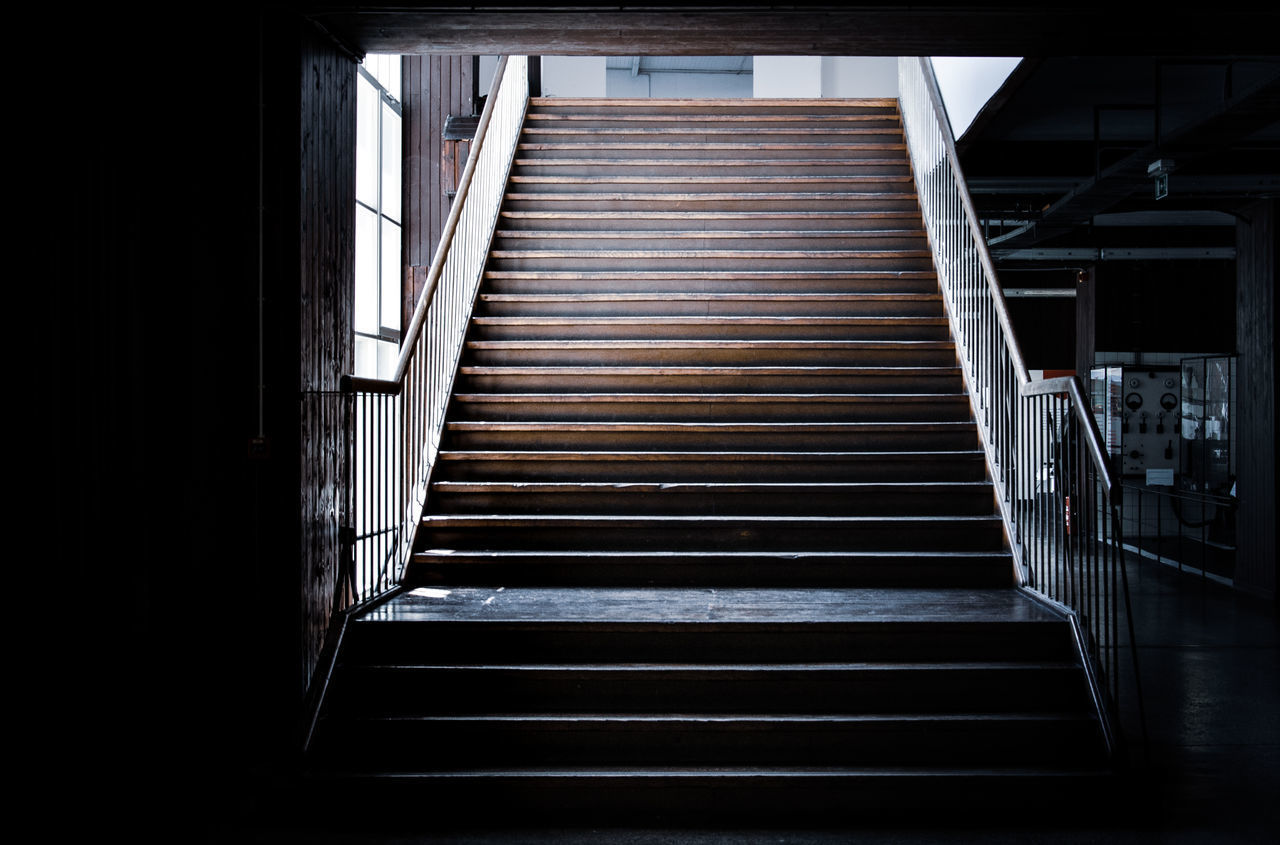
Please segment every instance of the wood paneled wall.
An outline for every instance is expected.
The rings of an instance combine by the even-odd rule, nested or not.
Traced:
[[[1237,445],[1238,489],[1236,587],[1275,600],[1277,573],[1277,483],[1276,421],[1277,372],[1275,358],[1277,201],[1267,199],[1244,210],[1237,228],[1237,348],[1239,353]]]
[[[352,434],[344,403],[338,394],[340,377],[353,371],[354,227],[355,201],[355,63],[316,32],[306,32],[302,40],[298,138],[301,163],[299,178],[298,381],[301,404],[301,553],[302,639],[304,685],[311,677],[328,626],[339,559],[339,527],[347,522],[347,440]]]
[[[419,296],[451,206],[451,195],[465,165],[470,146],[469,141],[445,141],[441,135],[448,115],[467,117],[473,115],[475,82],[473,56],[428,55],[405,57],[402,65],[404,179],[403,183],[405,211],[403,249],[406,276],[402,301],[402,327],[407,326]]]

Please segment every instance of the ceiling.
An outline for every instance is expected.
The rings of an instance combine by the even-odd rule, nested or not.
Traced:
[[[359,56],[365,52],[564,55],[950,55],[995,56],[1210,54],[1277,54],[1280,13],[1261,4],[1216,3],[1210,13],[1182,14],[1155,7],[1128,10],[1123,4],[1072,3],[892,4],[849,1],[843,3],[686,5],[659,4],[540,6],[482,3],[460,6],[421,2],[378,3],[303,3],[300,10]]]

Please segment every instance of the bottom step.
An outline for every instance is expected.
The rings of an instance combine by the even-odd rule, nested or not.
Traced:
[[[479,769],[424,773],[322,772],[309,775],[302,786],[311,800],[323,801],[325,795],[338,795],[357,806],[373,795],[384,806],[417,807],[432,818],[418,818],[422,823],[456,824],[468,818],[493,826],[553,823],[562,825],[679,823],[684,824],[856,824],[902,822],[918,825],[984,821],[999,822],[1020,814],[1031,819],[1046,811],[1068,809],[1076,822],[1108,814],[1116,791],[1115,776],[1106,770],[1059,771],[1030,768],[680,768]]]
[[[678,586],[907,587],[925,583],[937,587],[1003,588],[1013,584],[1013,563],[1007,551],[935,552],[725,552],[647,551],[629,552],[468,550],[434,549],[415,554],[404,582],[411,586],[466,584],[481,586],[582,586]]]

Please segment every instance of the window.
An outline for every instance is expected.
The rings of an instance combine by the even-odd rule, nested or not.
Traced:
[[[399,55],[369,54],[357,72],[355,268],[354,330],[355,334],[355,373],[365,377],[389,378],[393,375],[400,344],[401,246],[402,233],[400,59]]]

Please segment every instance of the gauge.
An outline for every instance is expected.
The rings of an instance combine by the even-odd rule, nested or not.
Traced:
[[[1159,400],[1161,407],[1167,410],[1172,410],[1177,406],[1178,402],[1177,397],[1171,393],[1164,393]]]
[[[1138,392],[1131,392],[1125,396],[1124,403],[1131,411],[1136,411],[1143,405],[1143,398]]]

